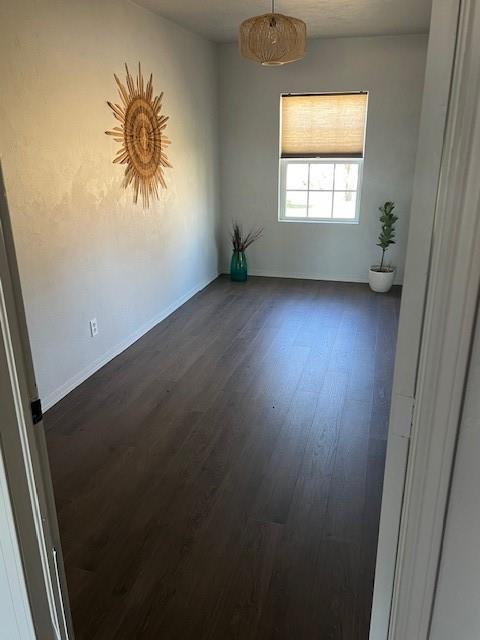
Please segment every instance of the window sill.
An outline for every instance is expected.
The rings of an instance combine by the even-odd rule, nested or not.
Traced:
[[[359,225],[359,219],[352,220],[330,219],[301,218],[278,218],[278,221],[282,223],[299,223],[314,224],[318,224],[351,225]]]

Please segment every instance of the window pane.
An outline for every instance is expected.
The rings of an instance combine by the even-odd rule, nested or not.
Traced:
[[[356,192],[334,192],[333,218],[355,219],[356,202],[357,196]]]
[[[358,164],[354,163],[350,163],[346,164],[335,164],[335,190],[356,190],[358,182]]]
[[[334,164],[329,164],[319,163],[310,165],[310,189],[332,190],[333,186]]]
[[[285,217],[307,217],[307,191],[287,191],[286,196],[286,200]]]
[[[332,199],[333,193],[326,191],[312,191],[309,195],[309,205],[308,216],[314,218],[331,218],[332,206]]]
[[[308,189],[308,164],[292,163],[287,164],[287,174],[286,183],[287,189]]]

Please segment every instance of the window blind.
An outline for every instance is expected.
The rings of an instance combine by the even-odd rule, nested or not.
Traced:
[[[345,94],[283,95],[281,104],[282,118],[281,151],[282,157],[363,157],[367,104],[367,93],[351,93]]]

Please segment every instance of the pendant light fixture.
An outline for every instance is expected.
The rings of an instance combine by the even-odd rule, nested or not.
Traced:
[[[239,41],[241,55],[246,58],[260,63],[265,66],[278,66],[304,58],[306,43],[306,24],[302,20],[275,12],[275,1],[272,0],[272,9],[270,13],[250,18],[240,24]]]

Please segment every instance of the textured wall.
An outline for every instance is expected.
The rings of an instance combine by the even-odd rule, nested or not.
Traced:
[[[218,226],[217,193],[217,77],[214,45],[125,0],[18,0],[0,5],[0,146],[39,389],[47,405],[67,391],[217,273],[216,235]],[[167,130],[172,143],[168,153],[175,169],[167,171],[168,189],[148,211],[132,204],[132,194],[121,189],[123,170],[111,164],[118,145],[103,132],[114,124],[105,100],[117,97],[112,73],[123,74],[124,61],[133,69],[140,60],[146,76],[153,71],[155,92],[165,91],[164,106],[171,119]],[[96,316],[100,335],[90,338],[89,320]]]
[[[280,68],[265,68],[240,58],[236,45],[220,45],[221,155],[222,214],[224,243],[223,267],[227,269],[229,250],[226,234],[232,219],[240,220],[245,225],[260,224],[265,227],[264,238],[249,250],[250,271],[260,274],[366,282],[369,266],[378,260],[378,206],[386,200],[395,200],[399,217],[396,246],[389,251],[389,260],[398,266],[397,281],[402,282],[423,86],[427,39],[426,35],[409,35],[365,38],[344,38],[309,41],[306,59]],[[278,173],[279,102],[281,92],[329,92],[369,90],[369,105],[360,217],[359,225],[295,223],[278,223]]]

